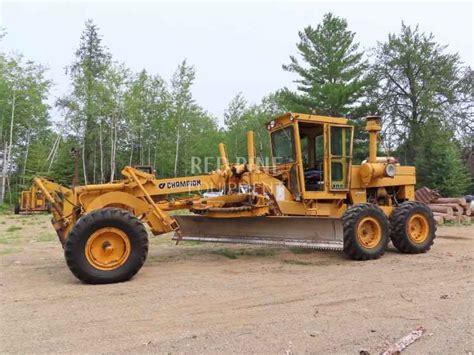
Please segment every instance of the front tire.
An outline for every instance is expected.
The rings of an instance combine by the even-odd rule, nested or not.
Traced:
[[[381,209],[376,205],[368,203],[364,203],[351,206],[342,217],[344,237],[344,251],[347,256],[355,260],[367,260],[379,258],[384,252],[389,241],[389,223],[387,218]]]
[[[17,203],[14,208],[14,214],[18,215],[19,213],[20,215],[20,205]]]
[[[412,254],[423,253],[430,249],[434,242],[436,228],[436,224],[431,210],[425,204],[414,201],[409,201],[403,203],[396,208],[393,213],[390,220],[391,228],[391,239],[393,244],[400,252]]]
[[[148,250],[148,236],[143,223],[129,212],[119,208],[103,208],[91,212],[80,218],[71,231],[65,243],[65,259],[70,270],[77,278],[86,283],[93,284],[106,284],[126,281],[133,277],[144,264]]]

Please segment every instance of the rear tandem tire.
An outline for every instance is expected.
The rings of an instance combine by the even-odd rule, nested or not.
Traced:
[[[423,203],[415,201],[408,201],[399,205],[394,211],[390,219],[391,235],[391,239],[393,244],[400,252],[412,254],[423,253],[430,249],[434,242],[436,229],[436,224],[434,220],[432,211]]]
[[[148,238],[146,230],[142,222],[129,212],[119,208],[103,208],[91,212],[81,217],[71,231],[65,243],[65,259],[70,270],[77,278],[86,283],[93,284],[106,284],[126,281],[133,277],[140,269],[146,260],[148,249]]]
[[[367,260],[379,258],[384,252],[389,241],[389,223],[387,218],[381,209],[377,205],[368,203],[362,203],[350,207],[345,213],[342,218],[344,238],[344,251],[347,256],[354,260]]]

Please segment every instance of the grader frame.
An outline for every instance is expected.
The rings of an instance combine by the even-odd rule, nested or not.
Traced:
[[[176,240],[193,240],[217,242],[272,244],[325,249],[340,249],[353,258],[362,260],[376,258],[382,254],[389,239],[389,220],[406,225],[405,231],[391,238],[402,252],[424,252],[432,245],[435,229],[431,213],[427,208],[414,202],[415,168],[399,165],[393,157],[377,158],[377,135],[381,128],[379,116],[367,117],[367,129],[369,136],[369,157],[360,167],[352,164],[353,126],[348,125],[347,119],[294,113],[287,113],[268,122],[267,126],[271,139],[274,164],[266,167],[257,165],[253,131],[247,134],[248,159],[246,164],[229,164],[224,144],[219,144],[220,168],[206,175],[158,179],[152,173],[125,166],[122,172],[124,179],[113,183],[81,186],[69,189],[38,177],[33,180],[53,208],[53,224],[61,242],[65,247],[68,264],[75,275],[87,283],[123,281],[126,277],[90,276],[105,264],[101,264],[90,270],[80,266],[84,259],[74,248],[84,249],[93,265],[95,258],[111,259],[106,255],[115,255],[118,247],[126,255],[126,249],[131,247],[127,240],[134,238],[133,231],[125,233],[114,227],[119,238],[113,237],[110,227],[97,238],[94,226],[78,226],[86,223],[88,215],[99,225],[99,212],[109,209],[119,209],[147,224],[154,236],[174,231]],[[192,211],[194,215],[173,217],[170,212],[182,209]],[[198,193],[209,190],[221,191],[223,195],[206,198]],[[88,250],[90,238],[95,238],[103,243]],[[141,266],[127,273],[129,279]],[[410,230],[420,238],[410,237]],[[69,253],[77,260],[68,260]],[[168,197],[174,194],[180,194],[175,198]],[[116,268],[124,267],[121,261]],[[84,239],[84,245],[76,241]]]

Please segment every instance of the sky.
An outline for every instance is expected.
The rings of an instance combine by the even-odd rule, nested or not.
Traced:
[[[397,3],[363,2],[243,2],[239,3],[191,2],[154,3],[150,2],[12,2],[0,0],[0,26],[8,32],[2,43],[2,51],[19,53],[49,68],[47,76],[54,81],[50,103],[68,92],[70,83],[63,68],[72,63],[86,19],[91,19],[97,24],[103,37],[103,42],[115,59],[135,71],[145,70],[169,80],[179,63],[185,59],[196,68],[196,78],[193,93],[196,102],[222,122],[222,116],[230,100],[240,91],[250,103],[257,103],[266,95],[282,87],[294,88],[295,75],[282,70],[282,64],[289,63],[289,56],[297,53],[298,31],[309,25],[316,26],[327,12],[346,18],[350,29],[356,33],[356,39],[365,50],[387,39],[388,33],[399,33],[402,22],[433,33],[437,42],[448,45],[447,52],[458,52],[465,65],[473,66],[473,2],[401,2]],[[52,117],[59,120],[59,112],[52,110]]]

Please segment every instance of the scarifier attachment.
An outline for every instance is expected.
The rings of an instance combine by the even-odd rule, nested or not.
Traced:
[[[176,216],[182,235],[180,240],[225,243],[232,243],[253,244],[272,245],[330,250],[343,250],[343,231],[341,221],[334,218],[315,217],[287,216],[255,217],[223,218],[212,218],[200,216],[191,215],[187,216]],[[172,239],[177,239],[176,234]]]

